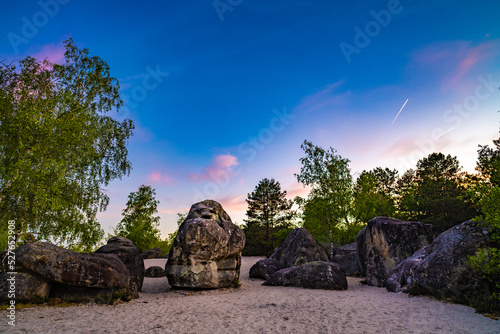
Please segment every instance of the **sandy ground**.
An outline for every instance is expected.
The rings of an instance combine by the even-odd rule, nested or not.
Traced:
[[[204,291],[171,290],[166,278],[145,278],[141,298],[117,305],[86,305],[67,307],[42,307],[26,308],[17,312],[15,329],[7,324],[6,311],[1,312],[0,332],[19,333],[227,333],[476,333],[500,333],[500,321],[493,320],[476,313],[472,308],[440,302],[426,297],[413,297],[400,293],[389,293],[383,288],[371,287],[360,284],[360,279],[348,278],[349,287],[347,291],[312,290],[299,288],[261,286],[262,281],[249,279],[248,270],[260,257],[245,257],[242,262],[241,279],[242,288]],[[146,260],[146,267],[153,265],[165,266],[165,259]]]

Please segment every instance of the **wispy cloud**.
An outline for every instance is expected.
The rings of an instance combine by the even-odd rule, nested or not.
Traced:
[[[193,181],[200,182],[204,182],[210,180],[216,180],[221,178],[221,175],[232,175],[232,171],[233,167],[239,165],[238,158],[228,153],[228,154],[219,155],[215,157],[211,165],[204,169],[203,173],[193,173],[189,175],[189,179]]]
[[[319,91],[309,95],[303,98],[300,103],[296,108],[297,113],[311,113],[327,108],[332,108],[340,104],[344,104],[347,100],[347,97],[351,94],[348,92],[341,93],[337,92],[338,88],[342,86],[346,82],[342,80],[334,83],[330,84],[323,88]]]
[[[247,201],[246,203],[247,194],[243,194],[239,195],[232,195],[224,197],[218,199],[219,203],[223,206],[224,210],[231,216],[232,211],[233,212],[244,212],[247,210],[248,206]]]
[[[442,90],[454,90],[464,93],[468,93],[474,83],[466,77],[473,72],[485,60],[489,59],[498,54],[498,49],[500,45],[500,40],[492,40],[476,45],[469,41],[448,41],[435,43],[417,51],[412,56],[412,63],[416,65],[419,70],[425,70],[426,73],[434,73],[440,76],[440,84]]]

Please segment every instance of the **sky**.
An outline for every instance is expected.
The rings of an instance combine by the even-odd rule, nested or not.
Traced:
[[[352,175],[378,167],[396,168],[401,174],[433,151],[457,156],[464,170],[474,172],[478,145],[487,145],[499,137],[500,105],[500,2],[488,0],[469,1],[463,0],[316,1],[296,0],[124,1],[64,0],[16,1],[0,0],[0,59],[17,61],[28,55],[61,63],[64,59],[64,41],[71,37],[79,48],[85,48],[108,63],[112,74],[120,83],[120,94],[126,105],[114,117],[120,120],[132,118],[136,128],[128,143],[129,157],[133,168],[129,176],[111,182],[105,189],[110,199],[107,210],[97,216],[107,234],[119,223],[128,195],[144,183],[156,189],[162,238],[176,229],[176,213],[186,213],[193,203],[209,198],[220,202],[235,223],[241,224],[245,218],[247,196],[263,178],[275,178],[290,197],[307,196],[307,189],[297,182],[294,174],[300,172],[301,144],[305,139],[324,148],[333,147],[342,157],[349,158]]]

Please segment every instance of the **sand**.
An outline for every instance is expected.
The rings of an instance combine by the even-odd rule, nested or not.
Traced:
[[[242,262],[241,279],[241,288],[201,291],[171,290],[166,278],[145,278],[143,289],[139,299],[116,305],[99,305],[91,304],[67,307],[34,307],[17,311],[15,328],[8,326],[5,311],[1,312],[0,332],[19,333],[233,333],[473,333],[500,333],[500,321],[482,316],[469,307],[437,301],[427,297],[411,297],[402,293],[389,293],[383,288],[371,287],[360,284],[359,278],[348,278],[349,287],[347,291],[314,290],[288,287],[269,287],[261,285],[262,281],[249,279],[248,270],[260,257],[244,257]],[[146,267],[153,265],[165,266],[165,259],[145,260]]]

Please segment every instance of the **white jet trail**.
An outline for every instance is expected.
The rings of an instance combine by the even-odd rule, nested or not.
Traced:
[[[441,137],[454,129],[454,127],[451,128],[441,134],[437,137],[435,138],[436,140],[440,138]]]
[[[401,108],[392,122],[390,126],[391,127],[394,123],[403,109],[407,103],[409,99],[407,99]]]

